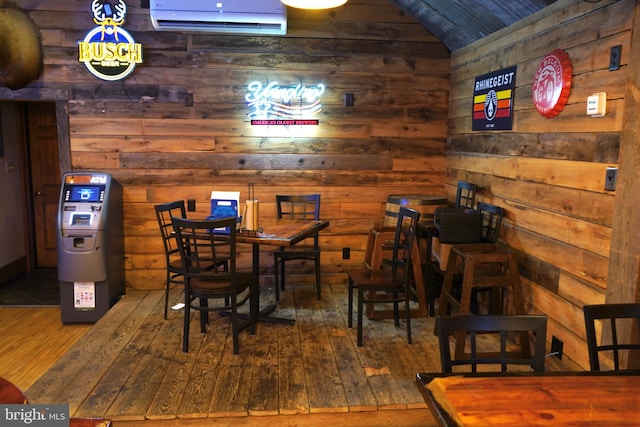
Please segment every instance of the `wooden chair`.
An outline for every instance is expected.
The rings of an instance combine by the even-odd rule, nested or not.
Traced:
[[[177,242],[175,238],[173,226],[172,217],[186,218],[186,212],[184,200],[180,200],[162,204],[155,205],[155,211],[163,242],[166,268],[165,289],[164,319],[167,319],[169,300],[169,292],[172,285],[178,285],[182,286],[184,282],[182,263]]]
[[[600,354],[606,356],[610,354],[613,359],[613,370],[618,371],[627,369],[621,369],[620,358],[621,351],[634,350],[636,359],[640,353],[640,335],[638,331],[640,327],[640,303],[620,303],[616,304],[609,304],[587,305],[583,307],[590,364],[591,371],[601,371]],[[636,338],[635,342],[629,342],[623,343],[619,342],[618,332],[621,325],[620,321],[625,320],[630,321],[635,319],[634,324],[630,326],[635,333]],[[602,334],[608,342],[610,337],[610,344],[598,339],[596,332],[596,320],[602,321]],[[629,357],[630,359],[632,354],[630,351]],[[608,329],[604,328],[608,325]]]
[[[495,244],[498,240],[501,227],[505,212],[503,208],[492,204],[479,202],[476,209],[483,215],[482,236],[483,243],[490,243]],[[472,305],[477,311],[478,303],[478,293],[485,292],[490,292],[489,313],[494,314],[501,314],[503,309],[502,306],[503,293],[504,287],[497,288],[489,286],[488,288],[474,287],[472,294]],[[494,263],[491,268],[503,268]]]
[[[377,223],[370,227],[364,260],[364,268],[371,270],[380,270],[385,264],[389,264],[389,260],[384,257],[390,257],[393,249],[393,240],[395,236],[396,226],[385,226]],[[411,309],[411,316],[415,318],[420,317],[426,317],[428,314],[428,305],[426,292],[424,284],[421,256],[417,238],[415,238],[411,261],[412,269],[412,279],[410,289],[412,293],[412,298],[418,301],[417,307]],[[367,304],[365,313],[369,319],[381,319],[392,318],[394,314],[393,310],[385,309],[375,309],[375,304]]]
[[[399,212],[393,244],[392,256],[386,269],[373,270],[367,268],[347,270],[348,280],[348,327],[352,328],[353,308],[353,290],[358,289],[357,316],[357,346],[363,346],[363,316],[365,304],[388,303],[393,304],[395,326],[399,326],[400,322],[399,303],[404,302],[404,316],[406,322],[408,342],[412,343],[411,328],[410,298],[411,300],[410,281],[413,248],[420,213],[412,209],[401,206]]]
[[[504,315],[494,316],[456,315],[454,316],[437,316],[436,321],[436,328],[438,332],[442,369],[443,373],[454,373],[454,367],[464,365],[471,366],[472,372],[477,372],[478,365],[501,365],[501,372],[507,372],[507,365],[528,365],[536,372],[544,372],[547,317],[543,315]],[[499,350],[478,352],[477,334],[499,334]],[[469,336],[470,351],[455,355],[455,359],[451,357],[450,340],[450,335],[456,335],[456,345],[461,336]],[[510,334],[520,336],[518,349],[508,348],[507,339]],[[530,332],[535,336],[535,347],[532,355],[529,340]]]
[[[314,262],[316,291],[317,301],[321,300],[321,272],[320,261],[321,253],[319,243],[319,236],[316,234],[313,238],[312,244],[306,244],[302,242],[291,247],[286,248],[282,247],[278,250],[274,252],[274,272],[275,278],[276,300],[279,301],[280,295],[280,290],[285,290],[285,276],[286,278],[285,266],[286,262],[294,260],[308,260]],[[287,219],[320,220],[320,194],[311,194],[309,195],[276,195],[277,215],[278,219]]]
[[[172,285],[177,285],[184,286],[184,281],[182,263],[173,227],[172,217],[186,218],[186,212],[184,200],[179,200],[154,206],[163,242],[166,268],[165,289],[164,320],[168,318],[169,292]],[[220,265],[228,269],[228,265],[227,260],[221,259],[219,261]]]
[[[455,208],[463,208],[474,209],[476,200],[477,188],[476,184],[464,181],[458,181],[457,188],[455,203]]]
[[[495,248],[501,248],[495,244],[498,240],[505,212],[501,207],[491,204],[479,202],[476,210],[482,214],[482,229],[480,242],[474,243],[464,243],[460,244],[450,243],[441,243],[437,238],[430,241],[431,245],[428,249],[434,258],[428,259],[426,276],[428,285],[428,293],[433,299],[442,294],[446,272],[451,251],[457,246],[464,245],[465,250],[473,251],[474,245],[481,252],[489,252]],[[502,294],[494,292],[491,296],[490,311],[494,314],[502,312],[501,299]],[[460,296],[463,276],[459,271],[453,271],[451,290]],[[491,290],[488,288],[474,287],[471,295],[473,308],[471,311],[477,311],[477,293]],[[482,267],[487,267],[495,269],[501,267],[496,263],[490,264],[482,262]],[[512,256],[508,251],[504,251],[508,257]],[[433,302],[430,303],[433,311]],[[510,261],[507,257],[506,263]]]
[[[241,323],[237,308],[250,299],[252,284],[254,280],[253,273],[237,272],[236,267],[236,218],[232,217],[214,220],[191,220],[173,217],[173,224],[179,248],[184,276],[185,292],[183,351],[188,353],[188,344],[191,309],[200,311],[201,332],[205,334],[208,321],[208,313],[212,311],[230,311],[232,329],[234,354],[239,354],[239,330],[249,325],[254,332],[254,316],[249,316],[248,320]],[[217,236],[214,229],[229,228],[229,234],[223,238]],[[209,306],[210,299],[219,299],[225,301],[215,306]],[[222,261],[228,262],[228,268],[224,268]]]

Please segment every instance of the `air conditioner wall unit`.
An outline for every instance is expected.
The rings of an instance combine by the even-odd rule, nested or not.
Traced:
[[[245,34],[285,35],[287,30],[287,7],[279,0],[150,0],[150,16],[153,27],[157,30],[169,31],[208,32]]]

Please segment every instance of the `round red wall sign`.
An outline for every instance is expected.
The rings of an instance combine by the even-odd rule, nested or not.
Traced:
[[[568,99],[571,87],[572,75],[572,67],[570,57],[564,50],[558,49],[545,56],[541,61],[535,73],[532,92],[534,104],[539,113],[545,117],[550,118],[556,117],[563,109]]]

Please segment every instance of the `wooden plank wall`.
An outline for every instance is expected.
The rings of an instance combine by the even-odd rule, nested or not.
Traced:
[[[255,196],[261,200],[260,216],[275,216],[274,194],[318,192],[322,197],[321,215],[332,224],[322,235],[324,281],[328,283],[345,282],[344,266],[362,263],[367,232],[372,223],[383,219],[386,200],[389,194],[418,193],[443,194],[450,56],[444,44],[386,0],[351,0],[346,6],[333,10],[311,12],[289,8],[288,31],[285,37],[162,32],[153,31],[148,9],[141,9],[139,1],[129,1],[126,29],[144,48],[144,63],[124,82],[105,82],[94,78],[78,60],[77,43],[93,26],[89,0],[44,1],[17,0],[41,29],[45,61],[43,78],[19,93],[44,98],[48,92],[68,98],[71,166],[76,170],[101,170],[109,172],[125,186],[125,236],[128,286],[145,290],[163,286],[164,258],[152,205],[177,199],[196,199],[198,216],[207,216],[211,190],[241,190],[241,200],[247,199],[247,183],[255,183]],[[244,97],[247,85],[251,81],[316,84],[321,82],[328,86],[319,125],[300,129],[249,125]],[[345,93],[353,93],[356,105],[345,108]],[[262,263],[271,272],[272,256],[264,253]],[[351,260],[342,260],[343,247],[351,248]],[[307,267],[303,267],[301,280],[313,280]],[[247,247],[241,261],[250,266],[250,252]],[[193,106],[185,106],[188,93],[193,97]]]
[[[609,166],[617,166],[628,61],[635,2],[631,0],[590,2],[561,0],[525,21],[452,53],[452,79],[447,156],[446,190],[451,195],[458,178],[478,183],[484,188],[479,200],[503,206],[507,212],[502,237],[518,255],[528,309],[532,312],[543,312],[550,316],[548,340],[555,335],[563,341],[565,354],[588,369],[582,304],[604,302],[607,281],[612,219],[616,200],[615,193],[604,191],[605,170]],[[517,66],[513,132],[471,132],[471,114],[473,83],[476,76],[513,65]],[[547,120],[536,111],[531,98],[533,75],[542,57],[558,48],[564,49],[571,57],[573,69],[572,87],[567,105],[558,117]],[[600,91],[607,91],[607,115],[601,119],[586,116],[586,97]],[[622,68],[617,71],[608,71],[610,47],[622,44]]]

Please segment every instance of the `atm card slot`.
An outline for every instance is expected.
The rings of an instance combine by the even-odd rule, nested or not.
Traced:
[[[89,226],[91,225],[91,221],[92,215],[90,214],[74,214],[71,216],[71,220],[70,225],[75,226]]]

